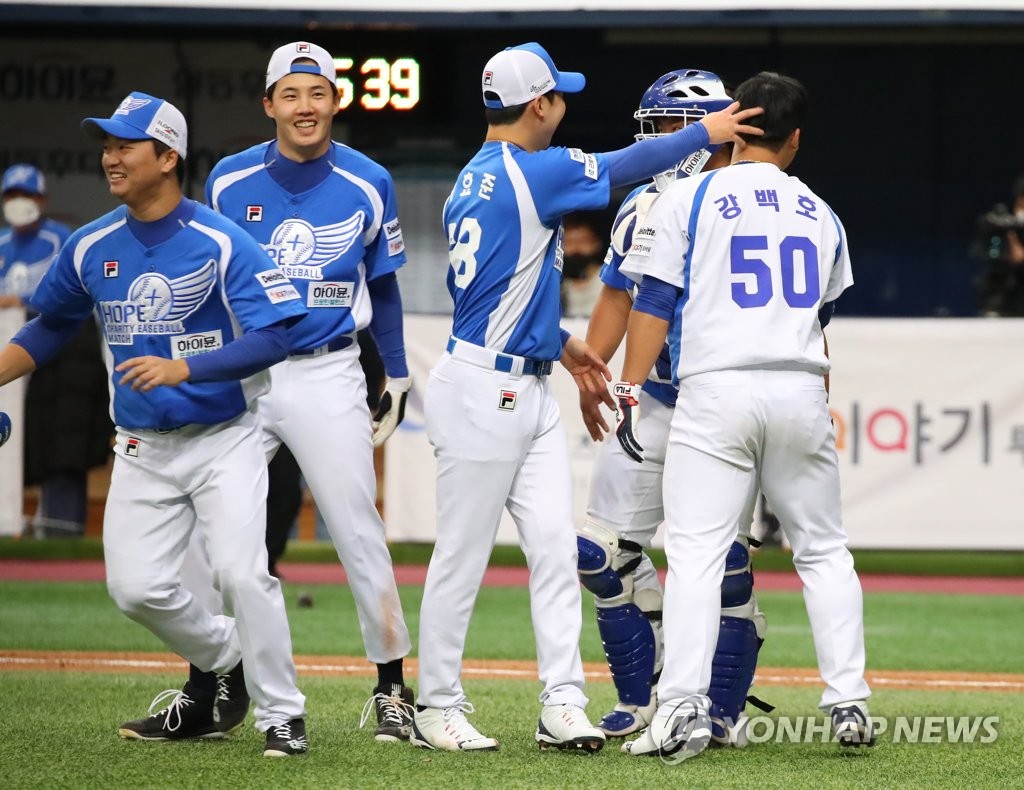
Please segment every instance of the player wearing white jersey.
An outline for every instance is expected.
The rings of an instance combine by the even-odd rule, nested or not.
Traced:
[[[636,434],[640,385],[668,338],[679,396],[672,420],[664,474],[668,574],[664,612],[665,664],[659,687],[660,704],[650,728],[623,748],[634,755],[659,754],[671,763],[700,753],[711,738],[708,692],[719,629],[721,580],[729,552],[760,485],[792,545],[794,563],[801,578],[825,692],[820,700],[842,745],[869,743],[872,737],[865,699],[862,594],[841,520],[837,453],[827,405],[826,376],[829,369],[823,332],[834,302],[852,282],[847,241],[842,225],[826,203],[798,179],[784,174],[798,150],[807,92],[797,80],[764,71],[736,89],[741,106],[764,106],[763,137],[734,152],[732,166],[673,184],[654,205],[620,269],[640,285],[629,321],[623,379],[614,388],[619,400],[618,438],[627,454],[642,462],[644,451]]]
[[[564,95],[584,89],[583,74],[558,71],[547,52],[535,42],[500,51],[485,64],[481,83],[489,131],[483,146],[462,171],[444,207],[443,219],[449,242],[448,286],[454,302],[453,330],[447,350],[430,374],[425,400],[426,429],[437,458],[437,539],[426,579],[420,622],[420,688],[412,742],[421,747],[455,750],[497,749],[497,741],[478,732],[464,716],[471,709],[460,680],[462,655],[470,616],[504,507],[512,514],[530,570],[531,605],[542,690],[542,711],[534,738],[543,747],[596,751],[604,745],[604,734],[588,722],[580,652],[581,596],[577,577],[567,440],[547,378],[556,360],[571,370],[580,387],[607,394],[607,368],[584,342],[560,330],[561,217],[570,211],[606,207],[612,186],[634,183],[666,169],[709,142],[722,142],[751,127],[741,125],[746,114],[725,110],[677,134],[604,155],[548,146],[566,108]]]
[[[43,365],[95,310],[108,351],[112,415],[117,427],[114,465],[103,528],[107,588],[119,608],[196,666],[219,676],[216,684],[186,683],[166,708],[147,718],[121,725],[121,737],[154,740],[223,736],[243,722],[250,699],[239,685],[242,658],[246,663],[248,692],[256,702],[257,728],[267,734],[265,756],[282,756],[304,752],[304,698],[297,688],[284,603],[278,581],[269,576],[264,541],[266,478],[255,401],[269,384],[265,369],[286,354],[286,323],[305,314],[297,293],[252,240],[226,219],[182,196],[177,170],[187,151],[185,118],[169,102],[141,93],[131,93],[109,119],[85,118],[82,129],[103,141],[102,164],[112,193],[125,204],[73,233],[30,301],[39,314],[0,353],[0,385]],[[193,530],[204,535],[228,616],[214,616],[181,585],[179,570]]]
[[[679,391],[672,380],[670,354],[666,344],[643,386],[639,399],[645,417],[642,429],[646,461],[638,466],[615,440],[601,446],[592,474],[586,521],[578,532],[580,579],[595,597],[598,628],[619,701],[598,725],[608,736],[626,736],[649,725],[657,707],[656,686],[662,663],[662,585],[646,551],[664,518],[662,479],[670,422]],[[722,627],[710,689],[716,741],[744,744],[743,711],[767,625],[753,597],[748,545],[750,513],[743,514],[741,533],[729,554],[722,597]],[[702,148],[675,167],[632,192],[621,205],[613,224],[612,239],[601,275],[603,286],[587,332],[587,343],[608,362],[624,336],[637,285],[619,271],[623,260],[656,197],[678,178],[690,177],[729,164],[732,145]],[[638,141],[673,132],[729,105],[732,101],[718,76],[708,71],[681,68],[660,76],[644,93],[633,117],[641,123]],[[584,421],[596,442],[609,430],[597,397],[581,391],[580,403]]]
[[[354,149],[331,141],[331,124],[338,109],[333,58],[325,49],[309,42],[294,42],[276,49],[268,64],[264,109],[276,125],[276,138],[221,160],[208,177],[207,202],[258,241],[276,266],[274,277],[293,282],[309,315],[288,328],[288,357],[270,369],[271,390],[259,399],[264,449],[270,460],[283,442],[295,457],[323,516],[352,589],[368,659],[377,665],[378,681],[362,719],[376,711],[376,741],[408,740],[414,697],[403,678],[403,659],[411,649],[381,518],[377,510],[373,448],[382,444],[400,423],[411,382],[405,357],[400,293],[395,272],[406,262],[393,181],[386,169]],[[376,342],[389,380],[373,422],[366,403],[366,380],[360,364],[356,332],[368,327]]]

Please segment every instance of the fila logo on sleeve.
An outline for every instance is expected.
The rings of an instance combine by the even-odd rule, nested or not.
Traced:
[[[139,457],[139,449],[142,441],[138,438],[133,436],[126,439],[124,453],[126,456]]]
[[[119,261],[116,260],[103,261],[104,273],[104,278],[114,278],[118,277],[119,271]]]
[[[263,205],[247,205],[246,210],[246,222],[262,222],[263,212]]]

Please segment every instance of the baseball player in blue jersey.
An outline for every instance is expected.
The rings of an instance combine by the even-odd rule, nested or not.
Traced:
[[[107,463],[112,427],[107,416],[109,408],[106,379],[95,321],[89,321],[42,371],[36,371],[27,382],[23,435],[25,485],[40,485],[39,506],[29,528],[37,536],[73,537],[84,533],[87,517],[87,478],[89,468]],[[47,216],[47,183],[42,171],[30,164],[14,164],[4,172],[1,189],[4,220],[11,226],[0,232],[0,308],[24,308],[45,272],[55,259],[71,230]]]
[[[45,216],[46,200],[46,186],[44,174],[31,164],[15,164],[4,171],[1,187],[3,218],[10,227],[0,232],[0,308],[26,306],[31,295],[70,233],[66,226]]]
[[[102,531],[108,590],[122,612],[151,630],[172,650],[217,678],[212,684],[198,679],[153,701],[170,703],[149,717],[121,725],[120,736],[148,740],[219,737],[241,725],[250,701],[240,680],[245,659],[248,693],[254,699],[257,728],[266,733],[265,756],[284,756],[306,752],[303,696],[296,687],[289,632],[280,585],[268,573],[264,542],[266,470],[255,400],[269,384],[265,368],[286,356],[286,324],[306,314],[297,292],[253,241],[228,220],[182,196],[177,170],[187,151],[187,128],[182,114],[166,101],[139,92],[127,95],[109,119],[85,118],[83,130],[103,140],[102,165],[112,194],[125,204],[73,233],[30,300],[39,314],[0,353],[0,385],[26,374],[47,361],[78,326],[96,311],[108,350],[112,414],[117,427],[114,467]],[[184,554],[193,530],[203,532],[227,616],[213,616],[179,581]]]
[[[639,405],[645,416],[641,433],[646,461],[638,466],[615,440],[600,448],[593,472],[586,519],[578,535],[580,580],[595,596],[598,627],[619,701],[598,725],[608,736],[626,736],[649,725],[657,707],[655,688],[660,673],[663,648],[661,620],[663,593],[655,568],[646,553],[664,516],[662,478],[670,421],[679,391],[672,381],[670,355],[666,345],[642,388]],[[765,633],[765,621],[754,601],[747,543],[751,514],[741,516],[741,533],[729,554],[723,591],[722,629],[711,682],[712,715],[717,741],[741,745],[746,742],[742,713],[753,678],[758,650]],[[674,168],[633,191],[623,203],[613,223],[612,242],[600,275],[604,284],[588,328],[587,343],[607,362],[612,358],[625,333],[637,285],[618,270],[657,196],[678,178],[690,177],[729,164],[732,145],[703,147]],[[711,72],[683,68],[660,76],[644,93],[634,117],[641,123],[637,140],[671,133],[733,103],[720,79]],[[601,413],[599,398],[587,392],[580,392],[581,412],[594,440],[600,441],[609,428]]]
[[[401,301],[396,272],[407,261],[392,178],[384,168],[361,153],[331,140],[332,120],[338,108],[333,57],[324,49],[310,42],[294,42],[276,49],[268,64],[264,109],[276,126],[276,139],[225,158],[216,165],[207,182],[207,203],[259,242],[277,268],[281,281],[292,280],[309,315],[288,329],[288,357],[270,370],[272,389],[258,400],[266,455],[271,459],[282,442],[292,451],[323,516],[352,588],[368,659],[378,667],[378,682],[365,712],[376,711],[378,741],[408,740],[414,696],[403,678],[403,659],[411,649],[381,518],[377,510],[373,448],[382,444],[400,423],[411,382],[405,358]],[[380,406],[372,420],[366,402],[366,379],[360,364],[356,332],[369,327],[388,377]]]
[[[494,750],[498,741],[479,732],[464,715],[472,709],[460,682],[462,654],[470,616],[504,507],[512,514],[530,570],[531,609],[537,646],[542,708],[535,738],[541,747],[598,751],[606,737],[587,720],[579,646],[582,619],[573,524],[567,440],[547,377],[559,359],[573,374],[580,388],[607,394],[605,365],[586,343],[560,330],[561,217],[570,211],[606,207],[611,188],[644,179],[669,168],[700,148],[734,138],[748,114],[724,110],[677,134],[604,155],[548,146],[567,108],[564,95],[584,89],[583,74],[558,71],[547,52],[535,42],[500,51],[483,67],[482,88],[488,126],[485,144],[461,172],[442,212],[449,243],[448,287],[454,302],[453,328],[447,350],[430,374],[424,402],[427,432],[437,458],[437,540],[428,570],[421,612],[419,695],[411,742],[420,747],[454,750]]]
[[[723,577],[744,518],[747,524],[759,484],[792,545],[794,563],[801,578],[821,675],[826,685],[819,706],[830,714],[837,741],[845,746],[871,743],[873,736],[865,699],[862,595],[842,524],[835,436],[827,408],[828,357],[823,332],[835,300],[853,282],[844,227],[826,203],[799,180],[784,173],[798,150],[807,91],[794,79],[763,71],[737,88],[740,106],[762,106],[764,135],[733,155],[731,166],[672,184],[652,206],[620,270],[640,285],[628,323],[623,380],[614,386],[619,402],[617,435],[627,455],[644,460],[643,432],[637,433],[641,382],[656,363],[667,337],[679,396],[672,418],[664,470],[667,571],[664,613],[665,660],[659,686],[659,707],[649,728],[623,749],[634,755],[660,755],[670,763],[700,754],[712,737],[709,693],[720,630]]]

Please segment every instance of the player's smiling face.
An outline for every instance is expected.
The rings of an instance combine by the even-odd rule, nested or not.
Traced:
[[[159,191],[165,174],[175,166],[170,161],[170,150],[158,155],[153,140],[129,140],[108,136],[104,140],[102,159],[102,166],[108,181],[110,193],[130,207]]]
[[[324,155],[330,144],[332,118],[337,111],[336,93],[328,80],[322,76],[305,73],[293,73],[281,78],[274,86],[271,98],[263,99],[266,114],[275,121],[279,149],[283,155],[296,161],[306,161]]]

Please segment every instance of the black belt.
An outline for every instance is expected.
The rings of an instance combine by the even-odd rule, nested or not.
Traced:
[[[353,337],[346,335],[342,335],[330,341],[326,344],[313,349],[288,354],[289,358],[300,358],[320,356],[342,350],[354,344]]]

